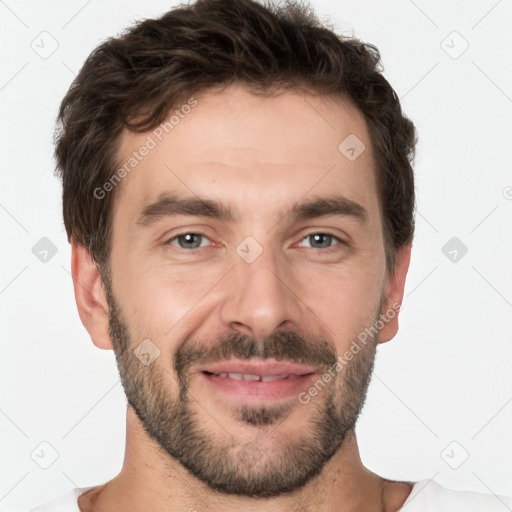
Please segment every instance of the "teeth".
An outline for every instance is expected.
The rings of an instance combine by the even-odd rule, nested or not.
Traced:
[[[288,374],[282,374],[284,375],[266,376],[262,376],[261,379],[264,382],[274,381],[279,380],[286,379],[288,376]]]
[[[248,381],[256,381],[260,380],[260,376],[256,375],[246,374],[243,375],[243,380]]]
[[[297,376],[293,375],[285,374],[280,375],[270,376],[262,376],[251,374],[230,373],[222,372],[224,373],[213,374],[219,377],[224,378],[228,377],[235,380],[254,381],[258,381],[267,382],[280,380],[288,378],[293,378]]]

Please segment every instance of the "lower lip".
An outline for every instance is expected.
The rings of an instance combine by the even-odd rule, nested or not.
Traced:
[[[226,377],[219,377],[214,375],[201,372],[200,375],[206,382],[218,391],[229,395],[239,401],[247,402],[276,401],[297,397],[300,392],[305,390],[310,385],[316,374],[313,373],[269,382],[237,380]]]

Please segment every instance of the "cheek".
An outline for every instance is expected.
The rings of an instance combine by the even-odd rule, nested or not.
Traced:
[[[328,329],[326,335],[335,336],[340,349],[346,345],[350,345],[350,341],[367,327],[373,324],[379,307],[382,290],[381,275],[374,267],[367,266],[349,271],[340,268],[338,271],[318,273],[313,280],[310,275],[305,282],[309,283],[314,282],[315,286],[304,285],[298,295]]]
[[[125,314],[131,325],[137,325],[149,332],[157,339],[163,339],[183,330],[186,324],[193,318],[200,314],[212,295],[215,285],[220,286],[219,279],[224,274],[219,272],[219,268],[205,268],[200,271],[178,270],[172,265],[162,265],[149,268],[144,268],[123,281],[119,288],[119,292]]]
[[[236,273],[229,272],[233,262],[210,261],[206,258],[202,263],[193,265],[178,265],[174,262],[163,262],[161,258],[153,266],[146,258],[118,257],[116,262],[115,295],[122,307],[123,314],[135,334],[168,343],[196,330],[212,316],[212,312],[221,305],[223,301],[235,300],[237,286],[233,280]],[[380,300],[381,288],[381,267],[375,263],[379,255],[375,254],[375,248],[366,247],[355,257],[335,265],[302,262],[298,260],[287,262],[288,268],[282,271],[284,281],[296,301],[300,302],[305,315],[302,319],[304,326],[315,325],[328,337],[334,337],[342,343],[349,343],[351,338],[373,321]]]

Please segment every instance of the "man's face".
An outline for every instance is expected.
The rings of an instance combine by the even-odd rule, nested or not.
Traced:
[[[162,449],[215,490],[249,496],[271,496],[300,487],[320,471],[341,446],[347,433],[352,429],[363,404],[373,364],[377,339],[369,339],[349,363],[337,368],[332,379],[321,380],[362,331],[373,325],[381,312],[386,277],[383,238],[370,142],[364,119],[354,107],[339,99],[320,98],[288,92],[273,98],[257,97],[238,85],[221,92],[196,95],[197,105],[170,130],[143,134],[125,134],[118,156],[122,163],[151,139],[155,144],[118,187],[114,210],[109,297],[111,334],[127,398],[148,433]],[[233,218],[178,212],[169,197],[217,202],[233,212]],[[307,202],[343,196],[353,206],[318,216],[318,208],[301,209],[302,215],[287,214],[293,207]],[[367,147],[354,161],[352,152],[340,151],[339,145],[352,133]],[[147,366],[133,352],[140,346],[151,355],[157,346],[160,354]],[[307,391],[317,383],[317,393]]]

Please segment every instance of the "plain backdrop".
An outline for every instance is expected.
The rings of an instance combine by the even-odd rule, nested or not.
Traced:
[[[446,487],[512,496],[512,341],[510,325],[512,314],[512,169],[511,160],[512,68],[510,64],[512,1],[370,0],[314,0],[312,4],[323,21],[332,22],[337,30],[376,44],[382,54],[385,75],[400,96],[405,112],[416,124],[420,137],[415,167],[417,192],[416,233],[398,335],[392,341],[380,347],[367,402],[357,428],[363,464],[383,477],[415,481],[432,478]],[[60,182],[54,176],[52,136],[57,107],[88,54],[106,37],[114,35],[136,19],[161,15],[177,1],[77,0],[32,1],[1,0],[0,5],[0,70],[1,146],[0,219],[2,244],[0,274],[1,355],[0,360],[0,510],[24,511],[77,488],[103,483],[119,472],[124,455],[126,402],[112,352],[96,349],[78,318],[70,274],[70,250],[62,223]]]

